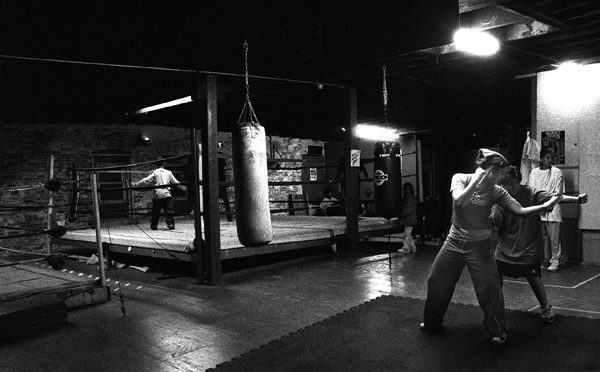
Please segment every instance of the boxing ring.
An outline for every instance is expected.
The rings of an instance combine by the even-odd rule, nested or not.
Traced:
[[[220,225],[221,259],[225,260],[320,246],[331,246],[346,238],[346,217],[292,216],[280,214],[271,215],[273,230],[273,240],[268,244],[246,248],[238,240],[235,222],[229,222],[222,218]],[[122,224],[102,227],[101,232],[103,247],[107,253],[114,252],[159,258],[196,262],[196,254],[193,243],[195,236],[194,221],[192,217],[176,218],[176,230],[169,230],[164,226],[156,230],[150,230],[145,222],[143,226]],[[95,249],[97,245],[96,229],[69,230],[63,237],[52,237],[52,243],[61,249],[69,247],[87,249]],[[365,237],[385,235],[400,231],[397,218],[389,220],[379,217],[364,217],[359,220],[359,237]]]
[[[227,209],[226,195],[208,195],[207,190],[234,186],[231,181],[223,181],[221,177],[209,178],[207,182],[198,179],[196,174],[178,184],[147,186],[133,185],[133,181],[148,172],[134,169],[140,167],[149,167],[155,160],[106,167],[73,169],[72,201],[80,200],[78,195],[91,193],[93,205],[80,205],[71,202],[69,220],[78,221],[79,216],[85,217],[78,227],[66,229],[60,235],[50,237],[51,252],[65,252],[71,249],[94,249],[109,262],[111,253],[195,263],[199,270],[205,270],[209,261],[216,265],[213,274],[221,275],[220,262],[224,260],[245,258],[316,247],[327,247],[336,252],[338,243],[346,250],[352,251],[358,244],[358,240],[378,236],[387,236],[400,231],[398,219],[359,215],[357,209],[344,216],[313,216],[311,211],[318,206],[318,200],[308,200],[306,194],[288,194],[288,201],[272,199],[266,203],[273,203],[269,210],[268,222],[272,230],[272,239],[265,243],[251,244],[241,243],[238,212]],[[102,194],[115,192],[136,194],[166,187],[182,187],[188,191],[188,202],[193,206],[192,211],[160,213],[160,217],[172,215],[175,221],[175,229],[169,229],[161,222],[156,230],[150,228],[148,208],[143,206],[129,207],[122,215],[107,213],[101,218],[99,201]],[[125,181],[116,187],[104,187],[99,185],[98,180],[102,174],[118,175]],[[195,169],[202,158],[193,152],[164,159],[192,163],[188,168]],[[301,181],[269,181],[268,187],[285,187],[303,185]],[[341,201],[339,207],[346,206],[349,211],[365,201]],[[260,227],[264,220],[247,219],[243,223]],[[302,172],[302,165],[276,169]],[[295,163],[303,160],[295,159],[277,159],[277,161]],[[323,164],[320,168],[339,167],[335,164]],[[326,181],[311,181],[312,184],[332,184]],[[225,211],[220,210],[221,198],[225,206]],[[359,179],[355,179],[352,184],[357,187]],[[374,182],[371,178],[360,182]],[[287,208],[280,208],[283,203],[287,203]],[[200,282],[203,275],[200,271],[198,277]],[[205,196],[201,200],[200,191]],[[101,267],[105,260],[100,260]]]
[[[310,209],[319,203],[314,200],[308,200],[300,188],[304,182],[286,179],[287,175],[270,179],[270,173],[289,172],[302,176],[304,158],[269,158],[263,150],[264,141],[259,144],[260,151],[248,151],[248,156],[254,156],[241,163],[248,166],[258,161],[261,165],[255,169],[268,172],[262,179],[265,186],[288,190],[288,208],[281,208],[281,191],[275,199],[268,197],[263,204],[267,207],[261,221],[257,221],[254,215],[244,217],[245,213],[254,209],[237,206],[233,212],[229,210],[219,189],[233,186],[236,205],[241,200],[243,191],[248,199],[267,189],[249,184],[237,185],[230,178],[223,180],[220,174],[219,159],[225,159],[235,167],[234,151],[238,146],[244,150],[253,148],[248,144],[219,148],[216,116],[217,96],[216,76],[208,73],[205,86],[199,88],[205,89],[207,120],[198,127],[188,127],[190,151],[175,151],[181,155],[161,156],[162,161],[181,162],[177,165],[185,176],[176,183],[147,186],[135,185],[157,160],[151,153],[140,156],[137,163],[130,158],[113,162],[105,159],[108,155],[99,157],[93,163],[74,164],[60,172],[63,177],[71,173],[71,181],[63,181],[54,178],[54,164],[50,162],[48,181],[44,186],[48,191],[48,204],[31,206],[46,212],[46,229],[33,228],[32,234],[50,234],[42,259],[61,258],[66,247],[89,248],[96,250],[99,258],[100,286],[106,287],[105,276],[105,254],[116,253],[189,261],[197,265],[199,283],[217,284],[221,282],[221,260],[248,257],[321,246],[332,246],[339,243],[343,250],[354,252],[360,239],[399,232],[396,218],[361,217],[360,182],[373,182],[373,179],[361,180],[350,161],[350,149],[355,148],[353,131],[348,131],[345,144],[343,168],[345,176],[340,182],[343,190],[344,217],[323,217],[311,216]],[[176,230],[150,230],[148,222],[153,204],[148,201],[150,192],[162,188],[176,188],[186,193],[188,210],[161,212],[161,218],[174,217],[176,221]],[[248,234],[240,234],[240,227],[249,228],[265,226],[272,222],[272,238],[250,243],[240,243]],[[348,127],[356,126],[356,89],[348,89],[345,93],[348,114],[345,121]],[[17,239],[31,234],[21,226],[7,226],[6,229],[24,230],[23,233],[7,235],[6,239]],[[4,207],[6,212],[21,211],[19,202],[12,202]],[[296,208],[291,198],[304,195],[304,207]],[[339,171],[339,162],[310,167],[310,171],[323,167],[335,167]],[[310,180],[311,185],[328,185],[332,182]],[[296,166],[280,166],[280,163],[299,162]],[[306,215],[301,217],[294,212],[304,210]],[[15,192],[16,188],[10,187],[5,192]],[[251,178],[242,176],[238,181]]]

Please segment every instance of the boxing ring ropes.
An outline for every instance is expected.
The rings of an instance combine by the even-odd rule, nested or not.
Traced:
[[[120,224],[98,222],[100,218],[98,204],[94,202],[95,228],[69,231],[63,236],[52,238],[52,245],[102,249],[107,255],[112,252],[192,262],[198,262],[198,251],[194,243],[196,230],[194,224],[198,222],[196,216],[188,214],[175,214],[176,230],[168,230],[161,219],[158,230],[149,230],[147,220],[134,223]],[[246,247],[239,243],[235,228],[235,222],[227,222],[223,217],[235,215],[235,212],[219,211],[221,259],[231,259],[318,246],[330,246],[337,243],[344,237],[346,230],[346,218],[342,216],[332,217],[312,217],[310,211],[321,200],[308,200],[305,194],[295,195],[298,199],[289,193],[288,200],[270,200],[270,203],[288,204],[288,208],[271,208],[271,215],[274,237],[270,243],[260,246]],[[92,172],[90,192],[96,189],[100,196],[105,192],[123,191],[144,192],[165,186],[130,186],[106,189],[97,186],[97,173],[125,173],[129,175],[139,173],[147,174],[147,171],[130,171],[133,168],[154,163],[148,162],[104,168],[91,168],[77,170],[84,173]],[[359,232],[364,235],[381,235],[397,225],[380,217],[366,217],[359,221]],[[269,181],[269,187],[302,185],[302,182],[287,182]],[[205,222],[200,219],[201,231],[201,247],[206,244]],[[272,162],[287,163],[302,162],[298,159],[272,159]],[[150,216],[142,210],[134,209],[130,216]],[[277,170],[301,171],[303,167],[278,167]],[[220,204],[219,200],[204,200],[205,210],[208,208],[207,204]],[[219,181],[218,187],[231,187],[234,183]],[[163,160],[172,160],[190,158],[188,154]],[[86,214],[91,212],[71,211],[77,214]],[[330,185],[327,181],[312,182]],[[201,211],[199,217],[205,216],[205,212]],[[182,183],[174,186],[190,186]],[[333,167],[337,165],[324,166],[322,168]],[[75,177],[82,178],[81,173]],[[99,200],[96,195],[93,200]],[[202,180],[198,185],[203,186]]]
[[[100,219],[100,202],[103,192],[148,192],[158,186],[129,186],[129,176],[134,175],[145,176],[149,171],[136,171],[131,169],[146,166],[156,161],[149,161],[140,163],[101,168],[72,169],[73,180],[63,183],[52,178],[45,185],[51,195],[59,189],[61,184],[71,185],[71,203],[66,205],[48,205],[50,217],[53,208],[69,207],[68,222],[75,222],[80,215],[93,215],[93,228],[66,228],[66,221],[56,221],[43,231],[29,232],[11,237],[47,233],[52,247],[74,246],[80,248],[96,249],[97,256],[105,259],[99,260],[100,283],[105,283],[105,262],[111,262],[108,256],[111,252],[192,262],[198,262],[198,252],[195,247],[195,221],[190,214],[176,214],[176,229],[172,231],[166,229],[162,220],[158,230],[148,230],[148,210],[133,208],[127,212],[130,218],[143,217],[144,221],[122,224]],[[318,246],[331,246],[343,239],[346,232],[346,218],[341,216],[317,217],[309,215],[311,211],[321,200],[308,200],[306,194],[290,195],[287,200],[270,200],[271,203],[288,204],[288,208],[271,208],[274,239],[268,244],[256,247],[246,247],[240,244],[235,233],[235,223],[225,222],[222,217],[235,215],[235,212],[219,211],[221,252],[222,260]],[[395,227],[394,223],[381,218],[366,217],[359,221],[359,232],[365,236],[380,235]],[[119,173],[125,175],[126,187],[118,188],[103,188],[98,186],[98,173]],[[58,252],[34,253],[35,259],[20,262],[46,261],[55,269],[61,269],[66,255],[62,253]],[[93,205],[84,211],[78,203],[80,193],[91,193]],[[303,185],[303,182],[284,182],[270,181],[269,186],[274,187]],[[302,171],[303,167],[286,167],[276,166],[273,171]],[[278,163],[299,163],[301,159],[283,159],[270,159]],[[162,160],[190,159],[190,153]],[[234,183],[219,181],[218,187],[231,187]],[[312,184],[333,185],[328,181],[313,181]],[[330,168],[338,165],[324,165],[317,168]],[[205,245],[206,234],[202,233],[201,240]],[[190,185],[182,183],[173,187]]]
[[[1,224],[0,229],[11,232],[0,237],[0,301],[2,305],[0,313],[0,329],[3,333],[0,339],[24,332],[51,326],[66,321],[66,316],[60,308],[75,307],[95,303],[108,301],[110,297],[109,289],[106,285],[103,267],[99,267],[99,277],[75,277],[62,272],[68,255],[63,253],[51,253],[50,248],[51,238],[63,236],[68,230],[63,222],[58,223],[52,218],[54,210],[63,210],[70,207],[70,204],[54,204],[53,195],[60,190],[63,185],[73,187],[84,180],[75,180],[71,182],[62,182],[53,178],[54,156],[51,154],[49,178],[47,182],[33,185],[1,188],[0,193],[16,193],[28,195],[34,205],[24,205],[29,203],[11,203],[0,206],[0,214],[15,213],[21,214],[28,211],[46,211],[47,219],[45,229],[24,228],[19,225]],[[20,238],[35,237],[47,234],[46,252],[7,248],[2,242]],[[48,204],[41,204],[36,200],[44,197],[38,191],[48,191]],[[53,271],[43,269],[47,264]]]
[[[177,220],[177,228],[173,231],[162,229],[151,231],[147,228],[148,221],[143,221],[144,227],[134,224],[116,224],[100,220],[99,203],[102,193],[118,191],[147,192],[157,187],[152,186],[142,186],[104,189],[98,186],[98,173],[148,174],[148,171],[131,171],[130,169],[154,163],[150,161],[142,163],[103,168],[72,169],[73,181],[64,183],[71,185],[71,204],[69,204],[69,220],[74,220],[77,215],[93,214],[94,228],[71,229],[58,225],[37,233],[48,232],[51,246],[57,247],[72,246],[95,249],[99,258],[104,256],[105,260],[99,260],[100,283],[105,284],[104,264],[111,252],[192,262],[197,262],[203,258],[195,246],[198,218]],[[332,246],[346,237],[346,217],[317,217],[309,215],[310,205],[318,204],[319,200],[307,200],[305,194],[297,196],[304,197],[299,200],[290,195],[288,200],[271,200],[270,203],[288,203],[288,208],[271,209],[274,232],[274,240],[266,245],[255,247],[245,247],[240,244],[235,233],[235,223],[220,222],[219,241],[222,259],[238,258],[318,246]],[[359,220],[359,232],[364,236],[383,235],[397,227],[396,223],[380,218],[368,218]],[[78,210],[78,193],[91,192],[93,203],[93,212]],[[59,268],[64,255],[50,251],[46,254],[40,254],[35,260],[53,262],[52,266]],[[205,220],[199,219],[202,247],[206,244]],[[303,182],[282,182],[270,181],[269,186],[288,186],[301,185]],[[219,199],[204,199],[204,211],[216,203],[218,209]],[[287,163],[302,162],[302,159],[271,159],[272,162]],[[278,167],[277,170],[294,170],[301,171],[303,167]],[[233,187],[233,182],[218,182],[218,187]],[[135,210],[128,212],[132,215],[147,216],[149,214]],[[224,216],[236,214],[233,212],[218,212],[219,220]],[[190,158],[190,154],[184,154],[167,160]],[[196,217],[202,217],[207,214],[201,211]],[[300,211],[304,212],[305,216],[296,215]],[[331,182],[321,181],[320,183],[331,185]],[[56,183],[56,180],[50,180],[48,184]],[[338,165],[324,166],[322,168],[333,167]],[[49,203],[50,213],[53,206]],[[199,181],[198,186],[205,186]],[[89,181],[89,187],[85,186]]]

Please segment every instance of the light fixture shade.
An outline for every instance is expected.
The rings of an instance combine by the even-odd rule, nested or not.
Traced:
[[[454,36],[454,42],[457,49],[474,55],[485,56],[494,54],[500,49],[500,43],[495,37],[487,33],[473,29],[459,29]]]

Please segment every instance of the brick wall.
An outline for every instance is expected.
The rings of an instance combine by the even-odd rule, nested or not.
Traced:
[[[272,154],[272,160],[278,161],[275,163],[271,163],[269,169],[269,181],[292,182],[302,182],[302,170],[285,169],[287,168],[302,168],[302,162],[286,162],[285,159],[301,159],[303,155],[308,154],[308,146],[323,146],[323,142],[297,138],[283,137],[275,137],[267,138],[267,144],[270,148],[268,154]],[[303,190],[302,185],[294,185],[292,186],[272,186],[269,190],[269,199],[272,201],[285,201],[282,203],[271,203],[271,209],[284,209],[288,207],[287,201],[289,194],[303,195]],[[276,164],[282,169],[278,170]]]
[[[71,181],[71,171],[73,163],[78,168],[92,168],[92,151],[102,149],[131,149],[133,158],[140,157],[138,147],[140,131],[133,127],[121,125],[89,124],[52,124],[0,123],[4,134],[0,138],[0,189],[24,186],[41,185],[48,181],[50,158],[54,156],[54,178],[63,182],[59,191],[53,193],[53,205],[56,219],[64,219],[68,211],[72,187],[70,183],[64,183]],[[47,208],[37,208],[32,210],[7,211],[0,213],[0,226],[18,227],[39,232],[47,227]],[[0,203],[1,207],[19,206],[32,207],[48,205],[49,192],[43,186],[30,190],[15,192],[0,191]],[[0,246],[28,251],[39,250],[45,247],[46,234],[16,239],[0,239]],[[79,199],[79,205],[88,210],[92,204],[91,194],[82,192]],[[69,224],[68,228],[76,228],[88,225],[91,215],[82,215],[75,224]],[[10,235],[21,234],[27,231],[0,229],[0,238]],[[87,187],[84,182],[81,187]]]

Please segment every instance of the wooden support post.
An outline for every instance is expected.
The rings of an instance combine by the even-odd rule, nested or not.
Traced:
[[[196,128],[190,128],[190,135],[191,159],[191,172],[192,178],[189,192],[191,193],[193,202],[195,235],[194,244],[196,257],[197,275],[197,280],[199,284],[204,284],[204,280],[205,270],[203,262],[203,250],[204,248],[202,242],[202,212],[200,206],[200,199],[199,164],[199,154],[197,134]]]
[[[48,198],[47,221],[47,230],[52,229],[52,224],[53,202],[53,192],[49,190],[48,194]],[[49,160],[49,166],[48,181],[54,177],[54,156],[52,153]],[[46,235],[46,242],[47,254],[51,254],[51,236]]]
[[[351,150],[357,148],[355,136],[355,130],[357,122],[357,92],[356,88],[347,88],[345,100],[345,125],[346,131],[344,157],[345,161],[346,214],[347,230],[346,234],[347,240],[347,249],[351,252],[357,251],[358,247],[358,216],[359,194],[359,169],[355,167],[351,167]]]
[[[69,212],[69,222],[76,222],[77,206],[78,203],[80,183],[78,179],[78,175],[75,163],[72,163],[72,189],[71,202]]]
[[[207,122],[206,127],[202,128],[201,138],[202,144],[203,177],[204,215],[205,237],[205,253],[207,277],[207,285],[220,285],[222,280],[221,254],[220,231],[219,202],[218,187],[218,137],[217,124],[217,80],[215,75],[209,74],[207,77],[206,89],[207,105]]]
[[[295,213],[294,207],[295,209],[294,199],[292,194],[288,194],[288,206],[289,212],[287,213],[291,216],[296,214]]]
[[[99,206],[98,185],[97,173],[93,172],[91,177],[92,179],[92,195],[93,201],[95,222],[95,226],[97,245],[97,251],[99,268],[100,274],[100,285],[105,288],[106,284],[105,266],[104,259],[102,238]]]
[[[309,216],[310,216],[310,207],[308,198],[308,194],[304,193],[306,194],[303,194],[303,198],[305,210],[306,215]]]

